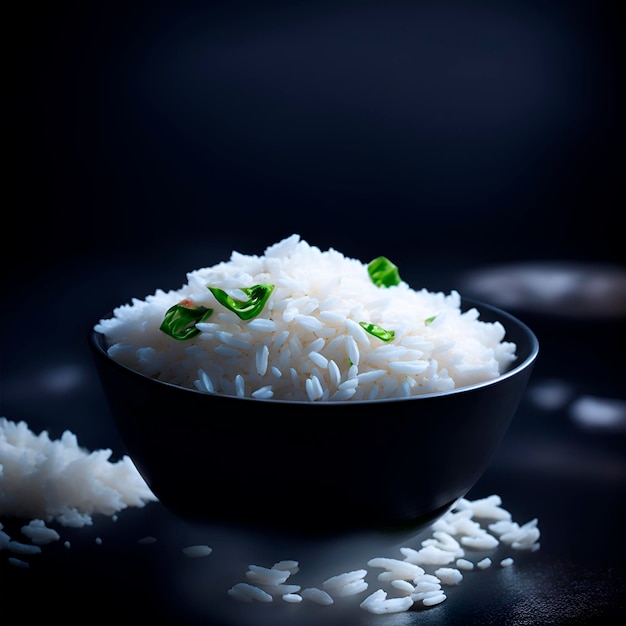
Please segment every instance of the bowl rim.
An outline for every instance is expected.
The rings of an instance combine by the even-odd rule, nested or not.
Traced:
[[[105,335],[95,329],[95,324],[91,325],[88,331],[88,343],[93,352],[120,372],[159,386],[169,387],[183,393],[187,392],[201,396],[216,397],[233,401],[274,404],[286,404],[298,406],[335,406],[339,405],[356,406],[426,400],[463,394],[500,384],[532,366],[536,360],[539,353],[539,340],[530,327],[514,315],[501,308],[483,301],[472,298],[461,297],[461,306],[463,313],[475,307],[480,313],[484,310],[501,319],[496,320],[504,326],[505,334],[504,341],[509,328],[506,323],[516,326],[529,341],[529,354],[525,359],[497,377],[484,381],[444,391],[427,393],[406,397],[386,397],[367,400],[312,401],[271,398],[257,398],[233,396],[220,393],[201,391],[154,378],[121,363],[110,356],[105,347]],[[98,319],[110,319],[113,315],[113,311]]]

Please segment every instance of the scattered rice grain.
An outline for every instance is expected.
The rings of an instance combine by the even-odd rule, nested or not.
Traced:
[[[183,554],[188,557],[193,558],[204,557],[209,555],[213,552],[212,548],[207,545],[192,545],[182,549]]]
[[[325,606],[332,605],[334,601],[332,597],[325,591],[321,589],[314,587],[308,587],[310,588],[303,589],[300,593],[303,599],[311,601]]]

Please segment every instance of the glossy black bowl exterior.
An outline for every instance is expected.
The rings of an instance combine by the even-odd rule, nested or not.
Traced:
[[[504,435],[519,404],[538,353],[538,341],[530,329],[508,313],[481,303],[463,300],[463,309],[476,305],[483,321],[500,321],[507,331],[506,340],[516,342],[518,358],[512,370],[493,381],[449,392],[404,399],[391,399],[368,402],[298,402],[246,399],[203,393],[154,380],[117,363],[107,355],[104,337],[93,330],[88,339],[103,388],[127,451],[152,490],[165,506],[183,518],[310,534],[352,530],[421,529],[447,511],[458,498],[464,496],[484,472]]]

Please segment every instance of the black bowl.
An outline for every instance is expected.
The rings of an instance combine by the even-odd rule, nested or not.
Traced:
[[[127,452],[156,496],[169,510],[190,521],[225,523],[245,528],[266,529],[302,535],[375,530],[379,532],[426,528],[472,488],[487,467],[514,416],[538,353],[538,342],[532,331],[515,317],[487,304],[464,299],[461,308],[477,307],[482,321],[500,321],[506,330],[506,340],[516,342],[518,357],[512,369],[494,380],[446,392],[401,399],[315,403],[241,398],[205,393],[157,381],[122,365],[107,355],[104,335],[92,330],[88,337],[100,380]]]

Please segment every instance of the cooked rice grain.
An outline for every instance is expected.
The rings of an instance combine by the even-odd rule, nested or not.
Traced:
[[[136,299],[115,309],[111,318],[101,320],[94,328],[106,336],[109,356],[145,375],[203,392],[257,398],[314,402],[364,400],[435,393],[490,380],[507,370],[515,359],[515,344],[504,341],[505,331],[501,324],[480,321],[476,308],[462,312],[459,294],[412,290],[406,282],[383,288],[372,283],[366,264],[331,249],[324,252],[293,235],[267,248],[262,256],[232,253],[230,260],[187,273],[187,282],[179,290],[158,291],[142,300]],[[160,330],[166,311],[186,298],[215,312],[206,320],[195,325],[200,334],[180,342]],[[241,289],[268,282],[275,286],[261,312],[251,320],[243,320],[222,305],[206,286],[218,287],[236,298],[247,298]],[[364,330],[360,322],[377,325],[396,334],[389,344]]]
[[[0,416],[0,510],[12,516],[44,522],[54,521],[64,526],[79,527],[92,524],[92,515],[97,514],[111,515],[130,506],[143,507],[146,503],[157,500],[127,455],[115,462],[110,461],[112,450],[97,450],[91,452],[79,446],[76,435],[66,430],[59,439],[52,440],[46,430],[37,435],[31,431],[25,422],[14,422]],[[42,526],[34,525],[26,532],[46,532]]]
[[[377,575],[382,584],[388,584],[388,591],[381,587],[363,598],[368,586],[365,579],[370,572],[365,569],[357,569],[327,578],[322,584],[322,588],[309,587],[300,593],[295,592],[300,587],[281,584],[273,588],[260,582],[259,587],[271,595],[280,595],[286,602],[299,602],[305,599],[330,606],[335,598],[344,598],[348,596],[361,596],[359,607],[372,614],[394,613],[407,611],[417,604],[424,609],[440,604],[448,598],[441,585],[455,587],[465,579],[461,570],[485,570],[493,564],[491,558],[485,556],[475,564],[465,558],[464,537],[474,538],[491,533],[496,545],[490,544],[489,551],[498,546],[511,549],[513,540],[524,544],[526,550],[535,550],[539,548],[537,518],[533,519],[522,526],[512,521],[510,513],[501,507],[499,496],[492,496],[480,500],[470,501],[461,498],[451,510],[433,525],[431,537],[422,541],[423,547],[419,550],[408,546],[398,547],[404,559],[389,557],[375,557],[367,561],[367,567],[384,570]],[[299,569],[298,561],[278,561],[272,568],[295,574]],[[503,568],[512,567],[514,558],[500,556],[498,563]],[[496,537],[509,532],[512,543],[500,542]],[[438,560],[455,561],[456,567],[439,566]],[[484,519],[486,528],[474,520],[474,516]],[[417,561],[424,561],[424,555],[429,555],[423,568]],[[261,572],[269,570],[255,566],[249,567]],[[236,590],[230,589],[229,594],[237,598]],[[241,599],[251,601],[250,597],[244,595]],[[500,520],[489,524],[488,519]],[[389,590],[394,596],[388,597]]]

